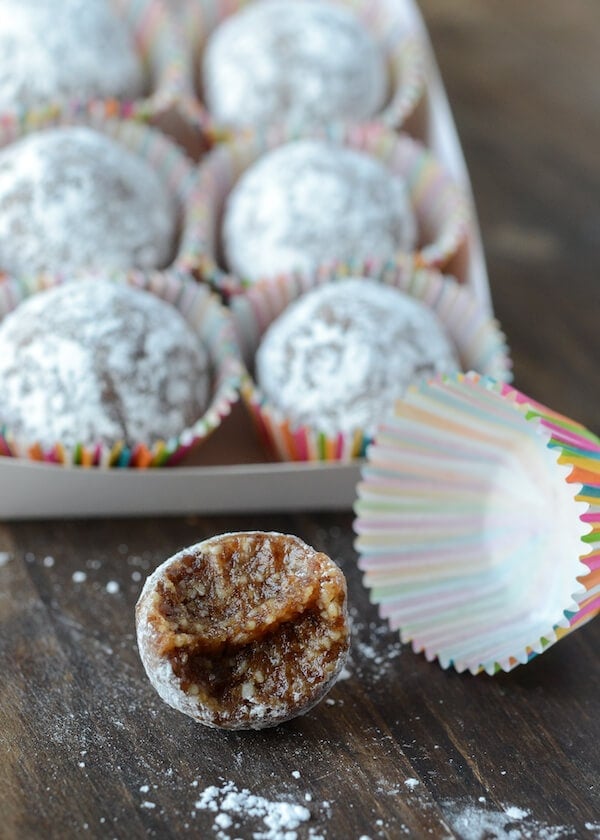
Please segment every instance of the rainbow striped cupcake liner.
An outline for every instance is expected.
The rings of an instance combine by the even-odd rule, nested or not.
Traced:
[[[222,270],[217,261],[220,222],[226,198],[240,175],[260,157],[271,150],[291,141],[308,138],[325,139],[368,154],[379,160],[405,183],[416,216],[421,239],[426,243],[411,256],[417,267],[439,268],[446,265],[467,238],[471,221],[471,208],[468,196],[426,147],[404,134],[396,134],[379,123],[351,126],[331,126],[300,132],[274,128],[263,131],[249,131],[238,134],[232,142],[217,147],[207,155],[198,170],[198,190],[200,211],[198,235],[203,243],[200,277],[226,295],[233,294],[248,285],[245,281]],[[380,262],[370,260],[361,265],[355,264],[352,269],[360,274],[384,270]],[[403,261],[405,255],[399,255],[398,260]]]
[[[369,449],[356,504],[356,546],[365,584],[382,617],[430,661],[437,658],[442,667],[474,673],[508,671],[537,655],[600,613],[600,439],[579,424],[538,403],[509,386],[474,373],[437,378],[412,389],[396,406],[395,416],[379,428],[375,444]]]
[[[467,288],[433,270],[415,268],[407,258],[404,263],[386,271],[368,275],[373,279],[395,287],[430,307],[438,317],[456,348],[464,369],[475,369],[503,381],[511,379],[511,364],[504,336],[496,322]],[[268,402],[249,373],[242,383],[242,396],[252,416],[259,436],[268,450],[278,459],[290,461],[349,461],[363,456],[371,439],[363,429],[357,429],[352,434],[326,435],[318,429],[306,426],[295,427],[276,407]],[[259,283],[232,298],[230,303],[243,356],[249,368],[263,333],[288,304],[309,290],[323,284],[342,280],[353,272],[346,269],[323,270],[314,274],[283,276],[272,282]]]
[[[396,0],[337,0],[338,5],[347,7],[374,37],[386,58],[390,73],[390,96],[382,111],[374,115],[373,119],[381,122],[393,129],[401,129],[415,110],[425,92],[427,57],[421,38],[414,34],[408,24],[400,2]],[[199,59],[208,37],[221,22],[248,5],[248,0],[182,0],[178,16],[179,27],[188,50],[188,65],[192,70],[200,65]],[[230,127],[222,125],[213,119],[203,104],[195,114],[197,123],[211,144],[231,139],[232,133]]]
[[[14,112],[0,113],[0,130],[4,134],[12,130],[18,136],[21,132],[30,130],[29,125],[54,114],[59,110],[71,110],[82,114],[89,113],[108,118],[134,119],[147,122],[153,122],[192,96],[186,52],[164,0],[110,0],[117,13],[131,33],[136,48],[149,78],[149,91],[146,96],[132,101],[118,98],[94,98],[88,101],[75,98],[71,101],[47,103],[36,108],[23,108]]]
[[[173,141],[157,130],[132,120],[106,119],[104,114],[98,112],[90,113],[87,109],[54,107],[44,112],[29,112],[27,123],[3,123],[0,119],[0,149],[31,133],[59,126],[87,126],[105,134],[149,163],[171,192],[179,211],[180,221],[177,247],[171,264],[164,268],[144,272],[150,282],[155,274],[198,274],[202,259],[203,243],[199,236],[199,221],[203,213],[196,185],[196,169],[186,155]],[[25,292],[37,291],[51,286],[66,279],[58,272],[48,272],[35,276],[11,278],[3,274],[0,266],[0,293],[5,296],[18,295],[21,286]],[[117,279],[130,275],[135,283],[141,274],[140,270],[122,271],[109,271],[97,269],[98,273]],[[80,272],[90,276],[90,269]],[[69,272],[69,279],[78,274]]]
[[[111,447],[104,445],[66,447],[59,441],[48,448],[35,441],[21,439],[11,433],[10,429],[0,426],[0,456],[18,457],[65,466],[139,468],[171,466],[179,462],[184,455],[208,437],[230,413],[233,405],[238,400],[240,385],[244,370],[240,357],[232,318],[215,294],[186,276],[172,272],[167,274],[157,273],[151,276],[131,273],[127,277],[113,278],[114,282],[127,283],[155,295],[176,307],[205,344],[211,360],[213,380],[212,397],[207,410],[191,427],[182,430],[177,437],[150,445],[142,441],[130,447],[121,442]],[[13,309],[28,293],[22,288],[0,283],[0,319]]]

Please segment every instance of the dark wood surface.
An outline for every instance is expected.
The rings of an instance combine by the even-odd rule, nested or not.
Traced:
[[[0,636],[0,838],[214,838],[213,814],[193,808],[202,789],[228,781],[268,798],[308,805],[313,819],[298,829],[299,837],[357,838],[596,838],[600,837],[600,711],[600,621],[593,622],[511,675],[471,677],[443,671],[399,644],[378,619],[362,588],[352,545],[352,515],[270,516],[125,521],[4,523],[0,532]],[[473,180],[484,235],[496,309],[513,349],[517,386],[600,431],[600,95],[599,91],[600,9],[596,0],[547,0],[542,5],[513,0],[426,2],[423,6],[453,107]],[[219,532],[249,527],[293,532],[339,561],[348,576],[355,635],[349,675],[311,715],[264,733],[230,734],[204,729],[161,703],[145,678],[134,643],[133,610],[145,574],[178,548]],[[247,820],[230,837],[250,838],[265,825]],[[108,581],[118,582],[119,592],[107,592]],[[88,576],[82,583],[72,580],[78,570]]]

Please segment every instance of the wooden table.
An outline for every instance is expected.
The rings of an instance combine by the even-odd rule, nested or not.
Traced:
[[[457,676],[403,648],[378,620],[361,586],[352,545],[351,515],[264,516],[133,521],[5,523],[0,533],[0,638],[0,838],[212,838],[215,814],[193,805],[208,786],[230,782],[272,801],[286,800],[309,807],[312,817],[298,829],[299,837],[357,838],[600,838],[600,711],[600,621],[593,622],[525,667],[496,678]],[[547,1],[543,4],[426,0],[423,4],[462,137],[480,212],[496,308],[513,348],[517,386],[600,431],[600,160],[598,149],[600,10],[595,0]],[[202,728],[162,704],[145,678],[133,640],[133,608],[145,573],[180,547],[221,531],[246,528],[275,529],[297,534],[339,561],[348,575],[355,634],[350,674],[310,716],[264,733],[226,734]],[[227,836],[248,838],[266,826],[246,819],[238,831],[220,820]]]

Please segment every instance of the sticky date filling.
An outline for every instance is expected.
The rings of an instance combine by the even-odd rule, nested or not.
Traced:
[[[310,703],[316,688],[332,674],[347,645],[344,609],[345,589],[342,575],[323,554],[308,554],[297,546],[278,547],[273,541],[261,543],[233,538],[228,551],[205,552],[198,556],[187,555],[171,568],[157,589],[156,606],[164,621],[162,653],[167,656],[183,691],[212,709],[217,719],[227,720],[265,708],[298,707]]]

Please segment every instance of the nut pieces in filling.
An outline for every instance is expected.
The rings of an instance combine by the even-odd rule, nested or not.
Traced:
[[[277,533],[241,532],[214,537],[184,550],[167,560],[147,579],[136,608],[136,625],[139,651],[149,679],[165,702],[207,726],[229,729],[258,729],[273,726],[307,711],[323,697],[341,672],[350,643],[346,607],[346,585],[343,573],[331,559],[294,537]]]

